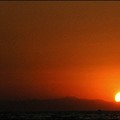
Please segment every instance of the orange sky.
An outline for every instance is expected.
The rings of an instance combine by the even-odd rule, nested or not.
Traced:
[[[77,2],[72,1],[54,2],[55,1],[47,2],[24,2],[0,2],[0,72],[0,99],[25,99],[48,98],[70,96],[74,96],[79,98],[96,99],[102,99],[108,101],[113,101],[116,92],[120,91],[120,32],[120,13],[119,15],[120,7],[120,3],[118,2],[97,1],[97,2],[88,1],[82,2],[81,1]]]

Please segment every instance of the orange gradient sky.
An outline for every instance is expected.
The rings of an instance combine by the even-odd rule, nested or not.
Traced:
[[[66,2],[68,1],[59,2],[55,1],[47,2],[24,2],[0,2],[0,99],[35,99],[52,98],[70,96],[74,96],[79,98],[94,99],[102,99],[108,101],[114,101],[114,97],[117,92],[120,91],[120,12],[120,2],[94,1],[83,1],[85,2],[80,1],[76,2],[72,1]]]

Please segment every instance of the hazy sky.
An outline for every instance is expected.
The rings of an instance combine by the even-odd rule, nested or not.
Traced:
[[[55,1],[47,2],[19,2],[0,2],[0,99],[25,99],[48,98],[70,96],[74,96],[80,98],[97,99],[101,99],[109,101],[114,101],[114,94],[120,90],[120,2],[90,1],[91,2],[86,1],[84,2],[80,1],[76,2],[72,1],[66,2],[68,1],[59,2]]]

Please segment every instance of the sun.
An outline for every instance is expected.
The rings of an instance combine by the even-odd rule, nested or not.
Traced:
[[[120,92],[118,92],[115,96],[115,100],[116,102],[120,102]]]

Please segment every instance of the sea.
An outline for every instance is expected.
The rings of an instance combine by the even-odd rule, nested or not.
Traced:
[[[45,111],[43,112],[0,112],[0,120],[120,120],[120,111]]]

